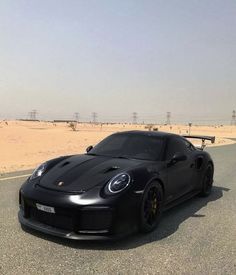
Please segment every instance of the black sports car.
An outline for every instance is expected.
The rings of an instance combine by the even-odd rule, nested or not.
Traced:
[[[201,148],[197,148],[184,137],[178,135],[161,132],[130,131],[113,134],[106,138],[93,148],[88,146],[86,154],[60,157],[46,162],[38,167],[22,186],[19,193],[19,201],[20,205],[19,220],[22,225],[45,233],[71,239],[108,239],[120,237],[135,231],[149,232],[156,228],[163,211],[197,194],[204,196],[210,195],[213,181],[214,165],[210,155]],[[205,139],[214,142],[214,137],[190,136],[194,138],[201,138],[204,145]]]

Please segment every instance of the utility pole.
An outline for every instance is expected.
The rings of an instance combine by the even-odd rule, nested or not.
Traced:
[[[188,123],[189,129],[189,137],[190,135],[190,134],[192,123]]]
[[[236,126],[236,112],[234,109],[232,113],[231,125],[232,125]]]
[[[138,116],[137,112],[133,112],[132,114],[132,118],[133,124],[137,124],[137,120]]]
[[[33,110],[30,112],[29,113],[30,120],[36,120],[37,112],[38,114],[37,110]]]
[[[79,122],[79,113],[77,112],[75,112],[74,115],[76,122]]]
[[[171,124],[171,120],[170,122],[171,116],[171,112],[167,112],[166,117],[166,124],[169,125]]]
[[[97,122],[97,116],[98,116],[96,112],[93,112],[92,115],[92,122],[95,123]]]

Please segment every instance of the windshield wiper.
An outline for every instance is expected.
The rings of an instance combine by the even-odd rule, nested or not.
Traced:
[[[114,156],[113,158],[126,159],[132,159],[130,157],[124,156]]]
[[[115,156],[103,155],[92,153],[87,153],[87,155],[96,156],[101,156],[111,158],[126,159],[132,159],[132,158],[125,156]]]
[[[129,160],[140,160],[149,161],[153,161],[153,160],[138,158],[134,157],[120,156],[116,156],[112,158],[126,159]]]
[[[96,156],[106,157],[110,157],[111,156],[104,155],[93,153],[87,153],[87,155]]]

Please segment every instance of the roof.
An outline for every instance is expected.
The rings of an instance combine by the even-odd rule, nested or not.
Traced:
[[[173,136],[177,137],[175,136],[181,137],[178,135],[174,134],[165,132],[157,131],[147,131],[135,130],[131,130],[133,131],[128,131],[118,132],[114,134],[135,134],[147,136],[153,136],[160,137],[164,138]]]

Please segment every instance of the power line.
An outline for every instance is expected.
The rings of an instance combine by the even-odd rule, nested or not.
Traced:
[[[217,125],[221,124],[236,125],[236,109],[230,113],[230,117],[226,114],[209,114],[193,115],[185,114],[187,115],[175,113],[174,117],[173,119],[172,112],[166,112],[153,114],[147,113],[134,112],[129,115],[125,113],[119,114],[112,114],[108,116],[106,115],[99,115],[99,121],[104,122],[132,123],[136,124],[140,122],[156,124],[162,124],[163,122],[166,124],[183,124],[181,123],[188,124],[190,120],[194,124],[212,124]],[[98,116],[96,112],[85,115],[74,111],[73,115],[74,119],[86,122],[91,122],[98,123]],[[27,115],[27,119],[34,120],[38,120],[39,115],[37,110],[31,110]],[[50,120],[50,116],[47,114],[45,115],[40,113],[40,117],[46,119]],[[61,114],[57,113],[59,114],[53,115],[55,119],[64,118]],[[71,120],[71,115],[67,117]]]

